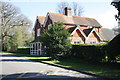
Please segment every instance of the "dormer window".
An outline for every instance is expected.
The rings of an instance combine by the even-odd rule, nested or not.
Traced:
[[[37,36],[40,36],[40,29],[37,29]]]
[[[88,29],[93,28],[92,26],[88,26]]]

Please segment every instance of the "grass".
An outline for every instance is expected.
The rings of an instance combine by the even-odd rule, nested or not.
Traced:
[[[52,64],[61,65],[62,66],[71,68],[84,71],[97,74],[100,75],[106,76],[113,77],[117,78],[120,77],[120,63],[98,63],[100,64],[96,63],[97,64],[93,63],[90,63],[86,61],[80,60],[82,59],[74,58],[67,58],[57,61],[59,60],[51,60],[50,57],[38,56],[31,56],[28,54],[20,54],[16,53],[18,54],[12,53],[5,53],[7,54],[21,57],[29,59],[34,60],[40,61]]]
[[[39,56],[35,56],[27,54],[23,54],[15,53],[5,52],[1,52],[9,55],[11,55],[16,56],[28,59],[33,60],[34,60],[40,61],[45,60],[43,61],[48,60],[51,58],[49,57]]]

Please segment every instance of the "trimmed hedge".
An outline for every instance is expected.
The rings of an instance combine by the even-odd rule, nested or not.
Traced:
[[[73,45],[73,47],[72,47],[70,56],[73,56],[78,58],[87,60],[88,61],[96,62],[100,62],[104,60],[105,60],[105,55],[106,57],[105,53],[105,49],[104,45],[100,46],[90,45]]]
[[[24,48],[18,48],[16,52],[17,53],[26,54],[30,54],[30,48],[26,47],[22,47]]]

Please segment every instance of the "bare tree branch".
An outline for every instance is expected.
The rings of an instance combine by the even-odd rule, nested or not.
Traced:
[[[64,10],[65,7],[69,7],[69,3],[67,2],[60,2],[59,4],[58,2],[57,8],[57,12],[61,14],[64,14],[65,13]]]
[[[61,14],[64,14],[64,8],[67,7],[71,7],[72,9],[72,11],[73,15],[77,16],[81,16],[83,12],[83,8],[76,2],[72,2],[70,5],[68,2],[60,2],[59,4],[58,2],[57,8],[57,12]]]

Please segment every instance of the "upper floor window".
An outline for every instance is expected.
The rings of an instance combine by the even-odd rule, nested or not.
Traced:
[[[51,24],[48,25],[48,30],[51,28],[49,27],[53,25]]]
[[[88,26],[88,29],[93,28],[92,26]]]
[[[40,29],[37,29],[37,36],[40,36]]]

